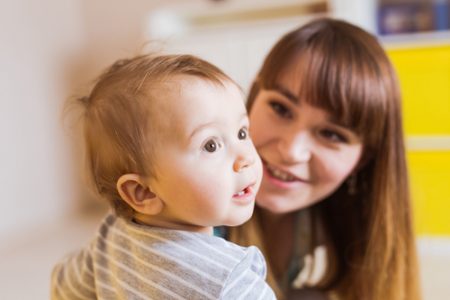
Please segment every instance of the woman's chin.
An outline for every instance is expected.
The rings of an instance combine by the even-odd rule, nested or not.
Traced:
[[[284,201],[278,201],[275,199],[262,198],[261,200],[257,199],[256,205],[260,208],[274,214],[281,214],[286,213],[291,211],[284,203],[280,203]]]
[[[258,207],[263,209],[273,214],[285,214],[289,213],[306,208],[314,204],[316,201],[302,201],[297,198],[294,204],[293,201],[287,201],[286,197],[257,197],[256,204]]]

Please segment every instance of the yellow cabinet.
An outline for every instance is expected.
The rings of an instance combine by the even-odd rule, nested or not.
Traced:
[[[408,150],[408,161],[414,210],[414,215],[416,232],[421,235],[450,235],[450,43],[446,45],[407,47],[392,49],[387,48],[390,57],[397,71],[402,89],[404,125]]]

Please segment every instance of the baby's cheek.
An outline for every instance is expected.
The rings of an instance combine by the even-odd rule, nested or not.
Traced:
[[[222,172],[218,172],[215,174],[206,174],[200,178],[198,176],[195,180],[195,187],[196,193],[203,198],[209,198],[213,199],[219,197],[221,197],[227,188],[226,182],[230,180],[223,177],[225,176],[220,176]]]

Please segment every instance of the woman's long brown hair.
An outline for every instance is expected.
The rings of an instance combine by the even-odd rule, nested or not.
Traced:
[[[296,66],[293,76],[300,81],[299,99],[327,111],[344,125],[352,129],[361,137],[364,147],[362,158],[356,170],[357,191],[350,194],[348,186],[344,184],[328,197],[309,209],[315,218],[322,222],[327,237],[328,261],[326,274],[316,287],[336,293],[340,299],[389,300],[420,299],[415,245],[412,222],[401,114],[401,97],[395,72],[380,44],[373,36],[359,28],[343,21],[321,18],[287,34],[276,44],[267,57],[250,91],[248,105],[249,112],[260,89],[272,89],[287,69],[292,70],[292,65]],[[264,250],[264,236],[258,228],[257,220],[261,217],[257,209],[252,219],[242,226],[231,230],[229,239],[242,244],[256,244]],[[281,290],[276,285],[269,267],[269,280],[276,291]],[[310,252],[318,245],[318,239],[312,239]],[[314,222],[312,226],[312,237],[318,231]]]

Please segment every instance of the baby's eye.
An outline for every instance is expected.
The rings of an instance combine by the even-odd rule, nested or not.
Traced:
[[[215,139],[209,139],[203,146],[203,150],[204,150],[211,153],[216,152],[221,146],[219,142]]]
[[[348,139],[343,135],[333,130],[325,129],[324,129],[320,131],[321,136],[330,141],[334,143],[347,143],[348,141]]]
[[[240,140],[244,140],[247,139],[248,135],[248,129],[245,127],[244,127],[240,129],[238,133],[238,137]]]
[[[270,101],[269,104],[275,113],[279,116],[283,118],[287,118],[288,119],[292,118],[292,114],[288,107],[287,107],[283,104],[277,101]]]

